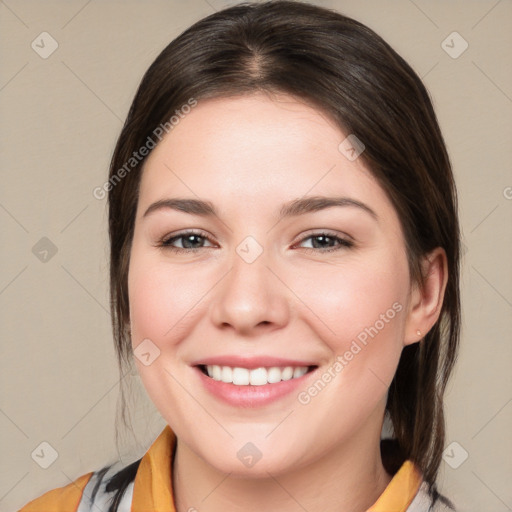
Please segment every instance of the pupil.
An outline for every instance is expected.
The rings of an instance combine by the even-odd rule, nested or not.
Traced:
[[[202,238],[198,235],[193,234],[184,238],[184,244],[183,244],[185,248],[194,248],[193,239],[198,239]],[[191,245],[193,246],[188,246],[189,243],[193,244]]]
[[[313,238],[313,246],[315,246],[315,242],[319,239],[322,239],[325,243],[325,241],[330,239],[330,237],[324,235],[320,235]],[[320,244],[319,248],[325,247],[325,245],[321,244]]]

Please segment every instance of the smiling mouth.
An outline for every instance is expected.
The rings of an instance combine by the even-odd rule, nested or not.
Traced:
[[[236,367],[213,365],[197,365],[201,372],[214,380],[239,386],[250,386],[248,385],[259,386],[277,383],[283,381],[297,379],[316,369],[317,365],[309,366],[300,366],[294,367],[290,366],[282,367],[263,367],[251,369],[240,367]]]

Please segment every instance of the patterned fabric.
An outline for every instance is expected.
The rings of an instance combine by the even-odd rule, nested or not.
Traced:
[[[107,492],[105,488],[108,482],[109,478],[119,471],[123,466],[119,463],[111,466],[106,473],[98,471],[94,473],[84,490],[82,499],[76,512],[106,512],[108,509],[114,496],[115,492]],[[118,512],[131,512],[131,507],[133,495],[134,482],[130,483],[123,496],[118,508]]]
[[[171,469],[176,437],[171,428],[167,425],[140,461],[134,481],[130,484],[122,497],[118,512],[175,512],[172,484]],[[125,467],[119,462],[105,470],[86,474],[64,488],[53,490],[28,504],[19,512],[88,512],[107,511],[115,492],[107,492],[106,488],[109,478]],[[438,501],[433,505],[429,495],[427,483],[422,481],[421,474],[416,466],[410,461],[406,461],[392,479],[380,497],[366,512],[453,512],[450,508]]]

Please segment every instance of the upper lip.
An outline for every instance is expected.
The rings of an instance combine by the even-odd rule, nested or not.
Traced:
[[[238,367],[250,369],[265,367],[303,367],[316,366],[315,362],[300,360],[295,360],[284,358],[269,356],[249,356],[227,355],[225,356],[217,356],[200,359],[192,363],[192,366],[209,365],[213,365],[233,367]]]

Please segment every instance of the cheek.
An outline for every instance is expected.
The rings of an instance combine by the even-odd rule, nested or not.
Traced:
[[[308,316],[313,331],[331,351],[330,361],[326,364],[310,387],[301,390],[298,399],[301,404],[313,404],[322,422],[339,426],[338,435],[343,432],[347,435],[363,423],[376,407],[383,406],[388,389],[395,373],[401,353],[405,321],[408,277],[407,267],[400,267],[400,259],[382,257],[371,261],[367,260],[364,265],[350,265],[350,270],[334,269],[329,275],[318,273],[314,282],[303,283],[302,293],[312,311]]]
[[[392,307],[396,301],[403,305],[407,295],[408,280],[406,274],[406,270],[391,262],[380,261],[370,262],[366,261],[364,265],[351,265],[344,268],[338,268],[334,267],[327,272],[314,273],[301,282],[302,295],[313,314],[326,323],[340,340],[355,336],[366,327],[373,324]],[[395,320],[402,319],[404,315],[395,315],[397,307],[388,314]]]
[[[205,314],[201,309],[202,303],[200,299],[205,293],[200,284],[200,279],[190,279],[185,272],[169,271],[170,267],[146,250],[139,250],[134,244],[131,255],[128,279],[128,288],[132,346],[135,351],[144,340],[149,340],[161,351],[149,365],[137,359],[137,350],[134,358],[141,379],[150,398],[164,417],[170,418],[170,411],[182,411],[181,416],[186,417],[185,411],[190,398],[172,376],[175,372],[179,354],[180,342],[186,339],[194,325],[198,322],[198,315]],[[149,350],[151,354],[151,344]]]
[[[308,317],[332,352],[333,361],[339,355],[345,378],[356,379],[367,377],[370,370],[389,385],[396,369],[402,348],[406,313],[406,305],[409,279],[407,265],[400,255],[390,253],[389,255],[381,254],[378,258],[365,260],[364,264],[347,265],[346,270],[342,268],[333,268],[328,272],[320,272],[301,283],[301,295],[307,298],[305,302],[311,311]]]
[[[177,344],[186,336],[188,331],[198,320],[199,316],[203,313],[202,308],[204,304],[202,298],[207,294],[209,286],[207,281],[195,272],[191,275],[185,270],[177,272],[175,268],[171,269],[160,259],[138,250],[135,246],[132,251],[128,281],[132,343],[134,347],[144,339],[148,338],[163,350],[164,342],[167,349]]]
[[[135,264],[134,269],[130,274],[129,287],[130,314],[132,333],[132,342],[135,347],[143,338],[148,338],[158,344],[158,340],[163,334],[167,330],[172,327],[169,312],[173,310],[169,302],[166,293],[170,295],[170,288],[166,282],[150,271],[139,273]]]
[[[130,317],[132,337],[132,344],[134,348],[144,339],[148,338],[158,346],[158,341],[164,332],[170,328],[170,319],[166,313],[170,308],[166,294],[166,289],[169,295],[172,288],[172,283],[167,282],[165,275],[161,274],[146,253],[140,249],[138,244],[134,242],[130,258],[130,264],[128,276],[128,290],[130,309]]]

